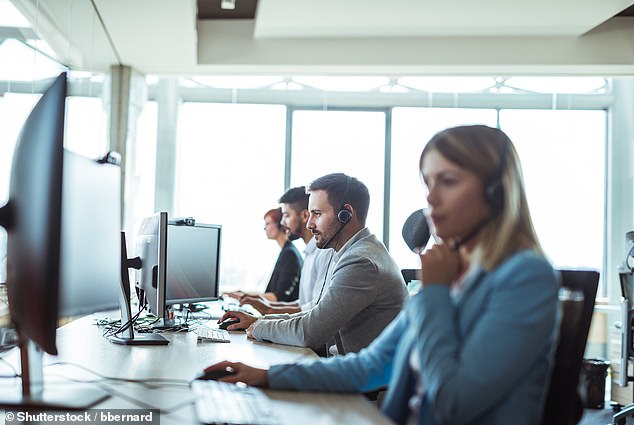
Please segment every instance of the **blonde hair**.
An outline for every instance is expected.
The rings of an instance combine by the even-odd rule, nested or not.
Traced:
[[[419,168],[422,168],[423,159],[428,152],[435,150],[451,162],[475,174],[480,180],[485,191],[491,184],[500,184],[501,205],[496,208],[491,201],[492,216],[479,232],[479,240],[474,252],[474,265],[479,265],[490,271],[511,255],[522,249],[530,249],[541,255],[544,255],[535,232],[527,203],[519,158],[511,141],[505,133],[498,129],[480,125],[449,128],[438,133],[429,141],[421,154]]]

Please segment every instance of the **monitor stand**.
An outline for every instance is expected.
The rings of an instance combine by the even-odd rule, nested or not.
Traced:
[[[182,323],[180,319],[176,319],[174,313],[172,306],[167,306],[163,312],[162,317],[159,317],[157,321],[151,324],[151,328],[157,330],[168,330],[179,331],[187,328],[187,324]]]
[[[128,268],[141,268],[140,258],[136,257],[128,260],[127,253],[125,232],[121,232],[121,293],[119,302],[120,308],[121,322],[122,326],[127,323],[130,325],[124,330],[114,335],[109,336],[108,339],[113,343],[123,345],[141,345],[145,346],[152,345],[167,345],[170,341],[160,335],[150,333],[146,334],[135,334],[133,329],[131,309],[131,298],[130,283],[128,273]]]
[[[208,309],[208,306],[203,304],[197,303],[188,303],[186,307],[184,306],[180,309],[182,310],[186,309],[193,313],[200,312],[205,310]]]
[[[135,334],[133,333],[132,337],[126,336],[121,333],[107,337],[111,342],[120,345],[161,345],[165,345],[169,344],[169,340],[158,334]]]
[[[43,352],[31,340],[22,342],[20,350],[22,378],[21,392],[17,387],[9,389],[5,387],[0,392],[0,407],[7,409],[34,410],[85,410],[109,398],[109,394],[93,385],[74,382],[44,386],[43,377]]]
[[[159,330],[165,330],[174,329],[180,326],[174,319],[160,318],[159,318],[157,322],[153,323],[151,326],[152,329]]]
[[[109,336],[108,339],[113,343],[121,345],[139,345],[143,346],[154,345],[168,345],[170,341],[161,335],[152,333],[142,333],[144,334],[135,333],[131,321],[131,312],[129,283],[128,285],[122,281],[122,293],[120,297],[120,308],[121,322],[122,326],[126,323],[130,325],[124,330],[116,334]],[[127,286],[127,291],[124,289]]]

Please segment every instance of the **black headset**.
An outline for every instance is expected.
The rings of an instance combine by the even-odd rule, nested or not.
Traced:
[[[344,208],[346,198],[348,194],[351,181],[352,177],[347,175],[347,180],[346,184],[337,213],[337,218],[340,223],[344,225],[348,223],[352,218],[352,213],[348,209]]]
[[[507,137],[504,137],[499,166],[498,167],[492,178],[487,185],[485,189],[485,198],[492,208],[494,214],[501,212],[503,208],[505,199],[504,190],[502,179],[504,170],[506,163],[506,156],[510,142]]]

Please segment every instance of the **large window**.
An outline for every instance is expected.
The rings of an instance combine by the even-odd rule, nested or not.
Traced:
[[[391,253],[401,268],[420,268],[419,258],[411,252],[404,242],[402,236],[402,226],[406,219],[413,211],[427,206],[422,184],[419,174],[419,161],[422,150],[429,139],[437,132],[445,128],[458,125],[475,124],[486,124],[490,126],[495,126],[497,121],[497,111],[489,109],[467,109],[453,108],[449,109],[419,108],[394,108],[392,116],[392,146],[390,224],[390,236],[389,245]]]
[[[0,98],[0,207],[7,202],[9,193],[9,183],[12,159],[15,144],[23,123],[39,96],[26,94],[16,94],[8,93]],[[6,282],[6,241],[7,235],[5,229],[0,226],[0,282]]]
[[[602,269],[603,262],[605,219],[605,169],[606,111],[520,110],[501,110],[500,115],[500,125],[513,141],[522,162],[528,200],[537,233],[546,253],[557,267],[584,267]]]
[[[137,228],[144,218],[154,214],[156,165],[158,106],[157,102],[147,101],[136,122],[135,143],[127,147],[128,163],[125,200],[126,208],[126,216],[123,221],[127,229],[134,230],[128,239],[134,241]]]
[[[220,278],[223,289],[238,288],[263,291],[280,249],[274,241],[267,240],[263,228],[263,216],[270,209],[278,207],[277,201],[284,191],[285,116],[286,107],[273,105],[244,105],[193,103],[184,103],[180,113],[176,162],[177,168],[174,212],[176,216],[192,216],[201,222],[222,224],[223,228]]]
[[[98,158],[104,155],[108,151],[107,126],[107,115],[103,107],[102,99],[94,97],[68,97],[66,104],[67,111],[66,115],[65,146],[68,149],[90,158]]]
[[[0,205],[3,205],[8,199],[9,179],[13,153],[17,139],[23,124],[26,118],[39,98],[39,95],[7,93],[0,98],[0,133],[1,137],[0,150]]]
[[[522,162],[528,200],[537,234],[547,255],[557,267],[581,267],[602,269],[605,201],[605,165],[606,111],[514,110],[501,109],[499,113],[500,126],[512,139]],[[414,268],[419,266],[419,259],[409,251],[401,238],[401,225],[411,212],[426,205],[418,173],[418,160],[425,143],[437,130],[454,125],[480,123],[496,126],[497,114],[496,110],[472,109],[393,108],[390,231],[390,251],[402,268]]]
[[[318,176],[339,171],[355,176],[367,185],[372,196],[367,226],[387,243],[400,268],[418,267],[418,258],[408,250],[401,238],[401,227],[409,213],[426,205],[418,172],[418,158],[424,145],[434,132],[449,126],[468,123],[499,125],[513,139],[523,164],[527,194],[537,233],[549,258],[559,267],[590,267],[605,270],[606,217],[629,223],[629,212],[615,211],[605,200],[606,174],[606,150],[617,156],[624,148],[607,144],[607,110],[611,107],[613,86],[603,77],[441,76],[388,76],[285,75],[271,76],[190,76],[181,79],[177,96],[158,96],[159,84],[149,87],[150,98],[134,128],[129,128],[131,144],[127,149],[128,161],[124,223],[129,230],[154,210],[154,198],[174,200],[173,215],[191,215],[202,221],[224,225],[221,280],[223,286],[262,290],[279,250],[274,242],[266,240],[262,227],[264,212],[275,206],[287,183],[293,186],[307,184]],[[55,58],[55,53],[8,0],[0,0],[0,26],[10,29],[0,37],[0,147],[0,205],[7,201],[12,152],[21,126],[39,96],[43,80],[68,70],[73,96],[68,98],[65,147],[93,158],[107,151],[109,126],[101,95],[103,76],[69,69]],[[165,170],[156,169],[157,156],[163,161],[166,152],[157,151],[158,98],[183,103],[180,111],[177,140],[166,140],[167,147],[176,143],[174,193],[156,197],[155,176]],[[612,181],[614,194],[632,190],[629,182]],[[0,228],[0,262],[4,252],[3,232]],[[0,263],[0,282],[4,271]]]
[[[353,111],[328,111],[300,110],[293,113],[292,151],[291,166],[291,186],[307,185],[316,178],[334,172],[342,172],[357,178],[368,187],[370,194],[370,207],[366,224],[379,239],[382,238],[384,186],[385,112]]]
[[[200,221],[224,225],[221,279],[224,288],[263,289],[280,248],[266,239],[262,230],[262,215],[275,206],[287,183],[291,186],[303,185],[329,172],[343,172],[361,179],[370,189],[371,202],[367,225],[380,239],[385,239],[400,268],[418,267],[418,260],[404,244],[400,231],[408,214],[427,205],[418,172],[418,160],[425,143],[437,131],[452,125],[482,123],[503,128],[514,141],[523,164],[528,198],[537,231],[546,253],[556,266],[603,268],[605,246],[606,186],[607,110],[610,106],[609,87],[602,78],[553,80],[487,77],[474,80],[462,87],[459,78],[437,79],[409,77],[360,81],[367,85],[350,90],[350,80],[308,78],[276,78],[239,88],[209,82],[179,86],[181,101],[176,144],[173,216],[193,216]],[[141,218],[154,212],[156,165],[157,115],[157,86],[150,85],[150,98],[130,135],[136,134],[136,140],[128,149],[125,226],[131,231]],[[65,147],[94,158],[106,152],[108,144],[108,124],[96,79],[69,73],[74,96],[68,98]],[[40,57],[31,52],[31,61],[40,71],[29,73],[26,81],[11,74],[0,98],[0,203],[6,202],[12,147],[25,118],[40,95],[34,92],[40,82],[28,80],[59,69],[40,66]],[[544,91],[560,90],[556,96],[545,94],[538,86],[549,82]],[[0,56],[7,55],[12,44],[5,44]],[[23,43],[15,57],[25,56]],[[0,233],[0,257],[3,248]]]

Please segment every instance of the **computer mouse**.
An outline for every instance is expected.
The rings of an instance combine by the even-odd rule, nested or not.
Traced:
[[[226,376],[231,375],[236,373],[234,371],[220,370],[212,370],[214,371],[210,371],[204,372],[195,378],[197,380],[217,380]]]
[[[222,330],[227,330],[227,327],[231,325],[239,323],[241,321],[238,319],[230,318],[225,320],[218,325],[218,328]]]

